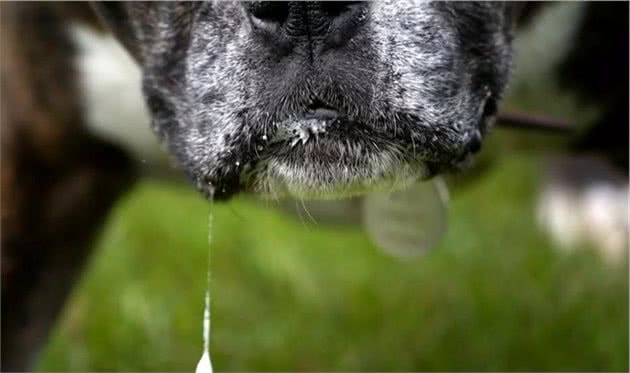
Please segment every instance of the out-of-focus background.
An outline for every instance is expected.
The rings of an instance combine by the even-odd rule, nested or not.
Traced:
[[[309,224],[245,198],[213,207],[215,227],[212,249],[212,358],[217,371],[307,371],[416,370],[519,371],[523,370],[628,371],[628,266],[611,266],[588,246],[566,252],[556,247],[536,228],[533,204],[543,160],[535,155],[503,156],[486,176],[453,193],[448,231],[444,241],[429,254],[410,260],[393,259],[375,248],[360,230]],[[188,187],[146,182],[137,186],[117,207],[108,222],[86,273],[70,300],[37,369],[49,371],[192,371],[201,353],[201,324],[206,273],[208,204]]]
[[[208,251],[212,261],[212,359],[216,371],[617,371],[628,371],[628,252],[613,256],[590,243],[559,247],[537,222],[537,207],[548,160],[562,151],[567,139],[561,135],[497,128],[488,140],[474,170],[447,180],[451,191],[448,228],[443,241],[429,253],[413,258],[394,258],[377,248],[358,225],[313,223],[307,212],[300,217],[248,196],[212,206],[187,185],[144,179],[114,207],[87,266],[35,368],[40,371],[192,371],[202,353],[202,318]],[[547,66],[552,54],[564,44],[563,33],[546,30],[547,34],[525,33],[517,41],[517,50],[523,50],[504,109],[545,113],[584,124],[594,116],[594,108],[579,106],[556,86]],[[566,25],[572,18],[571,11],[550,16],[548,23]],[[214,217],[212,244],[208,244],[208,214]]]

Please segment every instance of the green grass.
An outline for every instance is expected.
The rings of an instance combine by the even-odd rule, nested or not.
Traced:
[[[212,356],[216,371],[351,371],[436,370],[628,371],[628,266],[609,267],[591,250],[585,248],[565,255],[558,251],[534,225],[533,204],[540,160],[527,156],[511,157],[496,161],[492,170],[452,195],[449,229],[443,243],[425,256],[410,260],[392,259],[375,248],[358,228],[307,225],[260,202],[244,198],[214,207]],[[71,298],[38,367],[38,371],[192,371],[201,353],[201,321],[206,271],[208,205],[189,186],[172,186],[143,182],[119,204],[109,220],[85,276]]]

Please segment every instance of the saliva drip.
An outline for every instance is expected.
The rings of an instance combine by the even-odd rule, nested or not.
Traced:
[[[211,316],[211,300],[210,296],[211,278],[211,251],[213,228],[213,205],[214,189],[210,186],[210,208],[208,220],[208,255],[207,276],[207,280],[205,296],[203,319],[203,326],[202,330],[203,336],[203,351],[202,356],[196,367],[195,373],[213,373],[212,363],[210,357]]]

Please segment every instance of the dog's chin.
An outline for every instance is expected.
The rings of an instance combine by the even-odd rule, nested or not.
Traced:
[[[339,199],[353,197],[376,191],[391,191],[403,189],[424,178],[427,173],[422,164],[413,165],[396,161],[387,154],[373,155],[374,162],[371,167],[364,167],[356,168],[324,163],[315,166],[307,165],[302,162],[292,162],[285,159],[270,158],[260,163],[254,175],[249,181],[249,189],[263,198],[271,198],[275,199],[287,196],[303,199]]]
[[[367,130],[365,126],[357,125],[335,119],[315,119],[311,118],[289,121],[281,125],[282,131],[277,131],[270,140],[266,148],[261,149],[258,160],[252,170],[244,174],[242,180],[246,189],[264,198],[276,198],[287,196],[303,199],[329,199],[348,198],[376,191],[388,191],[406,188],[417,181],[426,178],[429,173],[425,164],[414,156],[410,148],[402,145],[401,141]]]

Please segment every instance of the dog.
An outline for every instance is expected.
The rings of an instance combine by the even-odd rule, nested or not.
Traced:
[[[304,198],[342,198],[382,189],[401,188],[436,175],[468,167],[491,126],[511,72],[513,31],[524,4],[513,2],[422,2],[392,0],[375,2],[111,2],[2,4],[2,370],[26,370],[33,362],[89,252],[90,245],[110,207],[133,184],[144,161],[160,157],[152,147],[157,138],[198,191],[211,200],[226,200],[241,192],[270,197],[286,195]],[[142,85],[142,96],[115,89],[114,81]],[[115,67],[101,65],[100,55],[120,55],[125,62]],[[114,54],[98,49],[96,41],[103,41]],[[146,116],[132,110],[141,104],[146,108]]]

